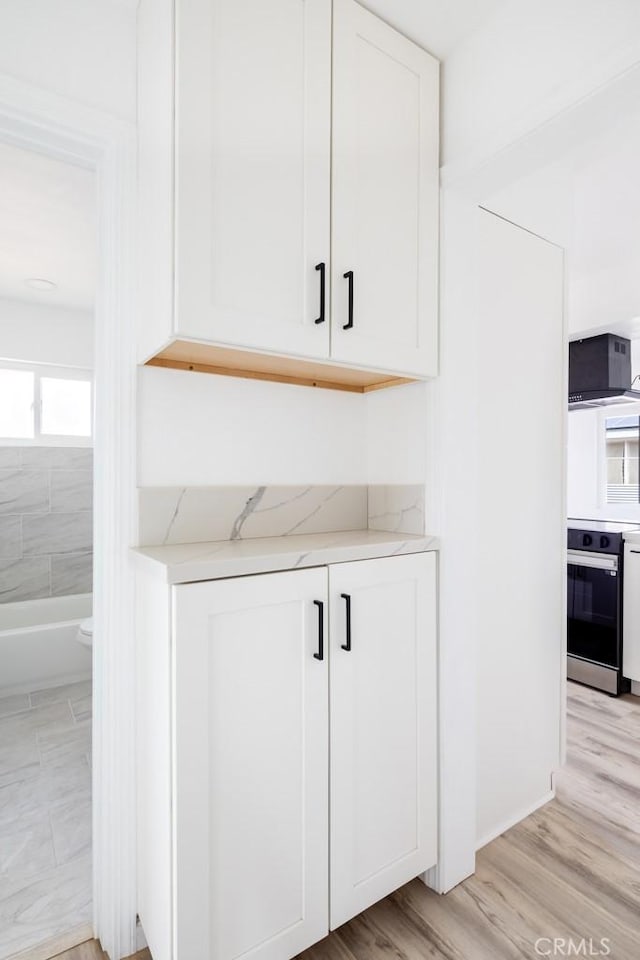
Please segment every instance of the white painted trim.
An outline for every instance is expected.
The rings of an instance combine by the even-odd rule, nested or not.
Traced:
[[[99,242],[99,276],[96,303],[96,440],[95,444],[94,685],[94,931],[112,960],[131,955],[136,947],[134,688],[134,593],[129,551],[135,540],[135,387],[134,212],[136,199],[136,142],[134,125],[6,76],[0,76],[0,139],[97,171]]]
[[[551,789],[537,801],[523,809],[520,812],[486,835],[478,841],[476,850],[479,850],[525,819],[546,804],[555,798],[555,790]]]
[[[475,501],[470,488],[478,456],[473,398],[479,381],[473,340],[477,331],[470,330],[466,318],[475,311],[475,256],[477,206],[464,195],[448,189],[441,198],[441,293],[440,376],[427,387],[427,426],[430,463],[426,486],[426,527],[443,541],[439,556],[439,850],[437,865],[421,877],[426,884],[439,893],[447,892],[475,871],[476,811],[476,679],[475,624],[476,612],[475,571],[478,561],[478,545],[473,526]],[[461,603],[461,584],[465,592]]]
[[[102,225],[99,260],[103,268],[97,299],[95,387],[96,391],[94,463],[95,476],[94,537],[94,639],[94,734],[99,748],[94,760],[94,917],[97,935],[112,960],[131,955],[135,949],[136,907],[135,696],[135,602],[131,547],[136,543],[137,519],[136,473],[135,259],[136,160],[135,131],[130,129],[110,141],[99,169],[100,221]]]
[[[139,920],[138,919],[136,930],[136,953],[148,948],[148,944],[146,938],[143,928]]]
[[[565,766],[567,757],[567,622],[565,616],[562,623],[562,634],[560,648],[560,718],[559,741],[559,767]],[[570,250],[565,248],[563,260],[564,277],[563,338],[564,349],[563,356],[564,372],[563,389],[564,395],[568,397],[569,389],[569,288]],[[569,452],[569,411],[567,405],[564,412],[563,427],[563,456],[562,465],[563,487],[563,521],[568,517],[568,474]],[[567,536],[563,524],[560,545],[564,559],[563,564],[566,568]],[[563,611],[568,609],[568,590],[567,577],[565,576],[563,584]],[[552,773],[552,791],[554,788],[554,773]]]

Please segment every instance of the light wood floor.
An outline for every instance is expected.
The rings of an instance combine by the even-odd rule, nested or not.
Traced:
[[[599,938],[610,938],[610,960],[640,960],[640,702],[637,698],[615,699],[570,683],[568,707],[568,766],[557,776],[557,798],[479,852],[476,874],[442,898],[428,890],[420,881],[413,881],[299,956],[297,960],[523,960],[535,960],[537,938],[593,939],[593,951],[599,949]]]
[[[97,941],[92,940],[78,946],[61,954],[56,955],[55,960],[108,960],[107,954],[102,951]],[[148,950],[142,950],[129,960],[151,960],[151,955]]]
[[[557,798],[479,852],[476,874],[442,898],[416,880],[377,904],[304,953],[296,960],[536,960],[537,938],[585,939],[582,956],[599,949],[600,938],[609,938],[610,960],[640,960],[640,701],[636,698],[615,699],[570,683],[568,707],[568,764],[557,778]],[[63,954],[58,960],[103,960],[104,954],[92,943]],[[139,960],[151,960],[147,951],[138,955]]]

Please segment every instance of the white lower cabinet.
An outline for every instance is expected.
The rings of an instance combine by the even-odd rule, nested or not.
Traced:
[[[436,615],[435,555],[431,553],[335,565],[329,568],[331,618],[330,641],[330,864],[330,926],[332,930],[426,869],[437,861],[436,700]]]
[[[175,587],[175,762],[175,956],[183,960],[250,956],[267,960],[292,956],[326,934],[327,924],[328,735],[328,661],[315,659],[319,644],[318,615],[327,605],[327,568],[185,585]]]
[[[628,543],[625,546],[624,560],[623,633],[623,676],[635,682],[640,682],[640,544]]]
[[[154,960],[288,960],[355,914],[436,863],[436,643],[435,554],[414,555],[169,587],[147,572],[140,577],[138,692],[139,808],[139,914]]]

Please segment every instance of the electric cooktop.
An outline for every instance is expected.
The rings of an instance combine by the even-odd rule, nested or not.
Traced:
[[[640,525],[638,524],[606,520],[584,519],[580,519],[568,518],[567,525],[569,529],[586,531],[600,533],[622,533],[640,530]]]

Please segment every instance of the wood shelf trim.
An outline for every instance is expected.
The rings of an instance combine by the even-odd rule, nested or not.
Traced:
[[[410,383],[421,382],[416,378],[411,378],[396,377],[392,378],[389,378],[377,383],[370,384],[363,387],[362,392],[366,393],[391,387]]]
[[[395,376],[385,373],[338,366],[311,360],[277,356],[188,341],[176,340],[155,356],[146,361],[145,365],[219,375],[359,393],[415,382],[417,378]]]

